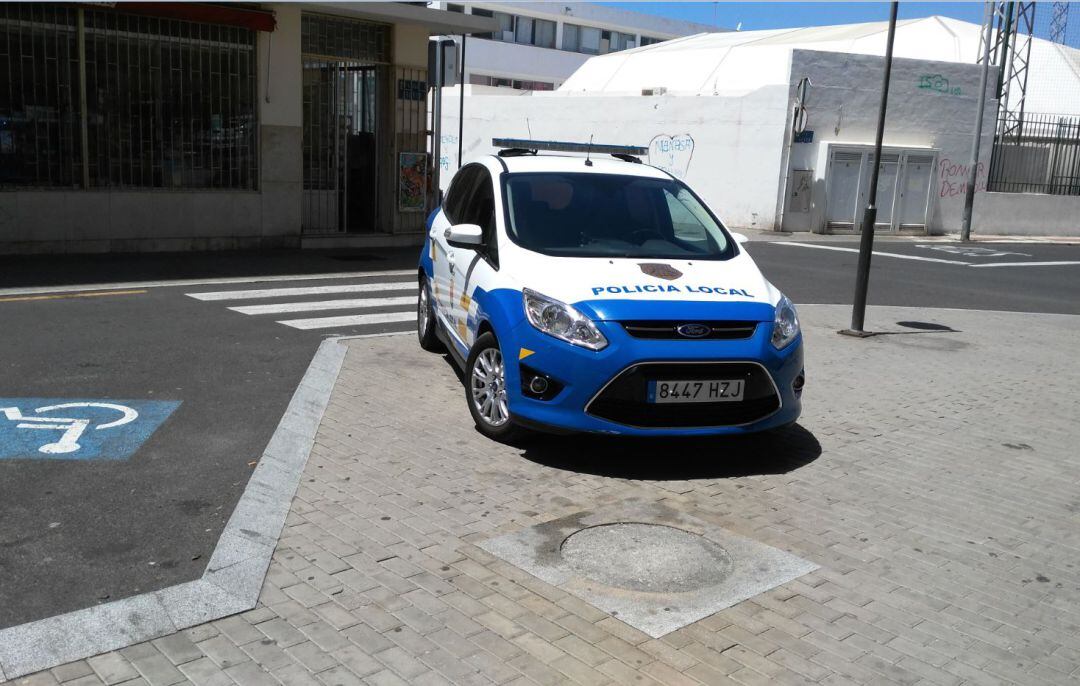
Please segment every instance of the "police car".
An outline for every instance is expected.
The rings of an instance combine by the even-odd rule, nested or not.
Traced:
[[[500,152],[463,166],[454,176],[440,208],[431,214],[419,266],[418,337],[425,351],[447,351],[463,369],[469,410],[480,432],[497,440],[509,440],[523,428],[556,432],[594,432],[635,436],[732,434],[761,431],[795,422],[800,413],[804,375],[801,333],[796,311],[790,300],[764,278],[749,255],[739,245],[746,237],[730,233],[687,184],[636,159],[647,150],[636,147],[496,139]],[[541,154],[539,150],[579,154]]]

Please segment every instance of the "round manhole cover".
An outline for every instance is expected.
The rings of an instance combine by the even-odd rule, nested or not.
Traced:
[[[562,557],[574,571],[584,577],[609,586],[636,591],[666,593],[693,591],[720,583],[730,575],[733,564],[730,556],[724,548],[704,537],[670,526],[642,523],[615,523],[586,528],[567,537],[561,547]]]

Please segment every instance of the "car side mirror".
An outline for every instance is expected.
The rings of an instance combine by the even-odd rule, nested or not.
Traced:
[[[744,234],[736,232],[732,232],[731,235],[732,237],[737,243],[742,244],[747,243],[750,239]]]
[[[482,229],[479,225],[471,224],[458,224],[450,227],[443,233],[449,246],[473,250],[482,245],[483,245],[483,234]]]

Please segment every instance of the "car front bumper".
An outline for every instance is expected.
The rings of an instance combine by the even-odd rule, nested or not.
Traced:
[[[801,336],[779,352],[771,345],[772,322],[760,322],[751,337],[737,340],[635,339],[618,322],[596,322],[610,343],[601,352],[575,346],[542,333],[524,321],[499,338],[506,364],[508,397],[511,413],[523,424],[543,429],[646,436],[682,436],[753,433],[794,422],[801,413],[801,384],[804,378]],[[740,402],[664,405],[646,403],[644,384],[650,379],[718,379],[746,377],[746,399]],[[559,391],[539,400],[522,387],[522,379],[534,374],[542,375]]]

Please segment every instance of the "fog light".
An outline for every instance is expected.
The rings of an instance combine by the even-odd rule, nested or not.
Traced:
[[[540,376],[536,376],[531,381],[529,385],[530,390],[537,395],[543,395],[548,388],[548,382],[546,378]]]
[[[797,376],[792,385],[793,390],[797,393],[801,392],[803,388],[805,383],[805,379],[803,373]]]

